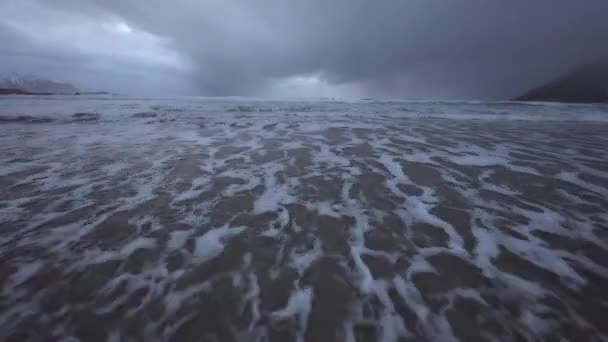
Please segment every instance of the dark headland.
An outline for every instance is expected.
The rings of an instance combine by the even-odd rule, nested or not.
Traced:
[[[66,82],[58,82],[34,76],[30,76],[13,73],[5,75],[0,75],[0,95],[82,95],[91,95],[108,94],[105,92],[81,92],[78,88],[71,84]]]
[[[31,95],[32,93],[19,89],[11,88],[0,88],[0,95]]]
[[[608,103],[608,61],[584,65],[577,68],[557,79],[539,87],[533,89],[512,100],[519,101],[538,101],[555,102],[578,103]]]

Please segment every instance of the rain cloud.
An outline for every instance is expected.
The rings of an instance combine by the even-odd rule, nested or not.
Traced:
[[[96,0],[0,0],[0,71],[28,73],[72,82],[86,89],[105,89],[129,93],[204,95],[370,97],[423,99],[506,99],[549,80],[575,66],[608,58],[608,3],[604,0],[569,1],[565,0],[507,1],[468,0],[458,1],[421,0],[320,0],[298,1],[274,0],[178,0],[174,1]]]

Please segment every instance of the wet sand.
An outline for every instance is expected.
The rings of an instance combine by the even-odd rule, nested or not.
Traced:
[[[63,120],[6,121],[0,128],[0,340],[13,341],[382,341],[498,341],[547,340],[598,341],[608,339],[608,160],[608,122],[411,117],[373,113],[309,115],[300,107],[271,113],[234,106],[233,111],[181,120],[179,115],[160,107],[126,116],[124,120],[103,121],[103,114],[71,113]]]

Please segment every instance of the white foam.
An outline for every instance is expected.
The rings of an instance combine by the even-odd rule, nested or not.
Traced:
[[[608,197],[608,189],[598,185],[589,183],[584,181],[580,179],[578,172],[571,172],[561,171],[556,177],[564,181],[580,186],[580,187],[592,192],[603,195],[603,196]]]
[[[185,130],[179,130],[178,138],[185,140],[185,141],[194,142],[198,145],[206,146],[211,144],[214,140],[213,139],[209,137],[205,137],[201,136],[198,132]]]
[[[395,179],[401,182],[408,182],[408,179],[400,165],[396,162],[394,160],[392,157],[384,153],[383,153],[380,158],[379,160],[385,167]]]
[[[170,250],[176,250],[182,248],[191,234],[192,234],[192,230],[182,230],[178,231],[173,231],[171,232],[169,241],[167,243],[167,248]]]
[[[374,282],[373,276],[369,268],[362,259],[362,248],[355,246],[351,246],[351,256],[355,264],[355,268],[357,272],[359,282],[358,285],[359,289],[363,294],[367,294],[372,290]]]
[[[381,250],[376,250],[365,247],[358,247],[361,249],[361,253],[365,255],[368,255],[385,259],[392,263],[396,263],[398,259],[400,254],[399,252],[393,252],[389,253]]]
[[[102,172],[103,170],[104,175],[111,176],[112,176],[125,169],[128,168],[129,164],[122,162],[116,162],[109,164],[102,167]]]
[[[490,155],[465,155],[463,156],[448,156],[447,158],[451,161],[455,163],[460,165],[481,166],[481,167],[485,166],[504,165],[509,163],[502,157]]]
[[[151,238],[143,237],[138,237],[133,239],[123,246],[119,253],[123,256],[128,256],[134,252],[139,249],[151,249],[155,248],[157,243],[155,239]]]
[[[345,337],[344,338],[345,342],[357,342],[355,335],[354,326],[353,322],[350,320],[346,320],[343,324],[343,329],[345,333]]]
[[[427,321],[430,313],[430,309],[428,308],[418,290],[411,281],[406,282],[401,276],[395,276],[393,279],[393,284],[397,292],[404,301],[411,307],[418,318],[423,322]]]
[[[382,329],[382,332],[380,341],[385,342],[398,342],[401,338],[414,337],[404,326],[402,318],[396,311],[392,300],[388,294],[389,284],[384,281],[375,281],[373,285],[373,292],[383,305],[380,321],[380,325]]]
[[[427,247],[429,248],[419,249],[419,253],[413,256],[410,261],[411,265],[408,268],[408,274],[423,273],[433,273],[438,274],[437,270],[426,260],[426,257],[431,256],[435,252],[440,253],[446,251],[440,247],[439,249],[431,247]]]
[[[402,141],[409,142],[419,143],[423,144],[427,142],[423,137],[415,136],[407,134],[403,134],[403,133],[398,135],[398,139]]]
[[[474,251],[476,261],[483,271],[486,276],[492,276],[493,274],[494,266],[491,260],[498,255],[499,251],[495,234],[482,227],[478,227],[471,230],[477,241],[477,244]]]
[[[323,255],[323,253],[320,240],[315,239],[314,244],[312,248],[303,252],[299,252],[293,251],[290,256],[289,265],[296,270],[300,275],[304,273],[314,262],[320,259]]]
[[[562,282],[567,286],[576,288],[582,285],[586,284],[586,280],[579,275],[565,260],[560,257],[558,253],[543,246],[538,244],[535,244],[509,236],[502,236],[502,244],[514,253],[525,258],[530,262],[551,272],[558,274],[562,278]]]
[[[13,273],[10,277],[10,283],[14,286],[24,283],[34,275],[41,269],[43,265],[43,261],[35,261],[30,263],[24,263],[18,264],[17,271]]]
[[[219,176],[237,178],[245,181],[245,184],[230,184],[223,192],[224,195],[230,197],[235,195],[235,194],[251,190],[258,186],[262,184],[261,178],[257,176],[250,170],[237,170],[231,169],[221,173]]]
[[[573,232],[563,227],[565,220],[562,216],[554,211],[544,207],[542,212],[531,211],[519,208],[514,208],[514,211],[528,218],[530,221],[527,226],[530,231],[537,230],[549,232],[568,237],[576,237],[580,236],[581,232]]]
[[[448,234],[449,238],[448,244],[451,249],[455,251],[462,251],[464,242],[462,236],[456,231],[452,225],[444,221],[438,217],[430,213],[429,209],[430,205],[426,204],[417,197],[409,197],[407,200],[407,211],[411,214],[414,221],[426,223],[443,229]]]
[[[325,124],[327,123],[323,123],[317,122],[310,121],[306,122],[302,122],[298,124],[298,131],[305,132],[305,133],[320,132],[325,130],[329,127]]]
[[[271,227],[267,229],[260,235],[271,238],[276,238],[280,235],[281,231],[279,229],[272,227]]]
[[[520,322],[527,327],[527,331],[532,332],[537,338],[541,339],[555,329],[555,322],[550,319],[542,318],[538,316],[530,310],[524,310],[521,314],[519,318]]]
[[[201,195],[205,190],[203,189],[199,189],[201,190],[187,190],[182,192],[176,196],[174,197],[173,202],[176,203],[194,199]]]
[[[318,214],[328,216],[335,218],[341,218],[339,211],[340,204],[333,204],[328,201],[319,201],[321,202],[309,203],[311,202],[306,203],[307,210],[315,210]]]
[[[193,254],[199,262],[205,262],[214,258],[221,254],[225,247],[225,241],[241,233],[246,227],[238,227],[230,228],[227,224],[221,227],[211,229],[195,240],[195,248]]]
[[[434,155],[430,153],[421,152],[417,152],[415,153],[406,153],[401,156],[404,159],[410,162],[414,162],[430,164],[435,164],[437,163],[430,158]]]
[[[486,300],[482,298],[478,290],[470,288],[454,288],[447,291],[445,296],[450,302],[450,308],[454,308],[454,300],[457,298],[464,298],[471,299],[483,305],[487,306],[489,305]]]
[[[274,176],[270,175],[267,175],[265,183],[265,192],[259,197],[258,197],[254,203],[254,213],[259,214],[278,211],[282,205],[293,203],[296,199],[289,194],[288,186],[283,184],[280,185],[276,184],[276,180]]]
[[[329,145],[325,144],[320,144],[320,151],[316,151],[314,154],[314,161],[318,163],[334,165],[339,166],[346,167],[350,165],[350,161],[343,157],[338,155],[332,151],[330,149]]]
[[[261,316],[260,311],[260,293],[261,291],[258,283],[258,279],[255,273],[251,272],[248,276],[248,280],[249,286],[243,297],[245,301],[250,303],[251,310],[251,318],[250,329],[254,328]]]
[[[287,306],[280,310],[272,312],[272,318],[279,320],[291,318],[297,315],[299,332],[298,341],[303,341],[303,335],[306,330],[309,316],[312,306],[313,292],[311,288],[301,288],[293,289],[288,300]]]
[[[520,194],[519,192],[515,191],[507,186],[503,184],[499,185],[495,184],[489,182],[488,179],[495,171],[486,169],[478,178],[479,180],[483,181],[482,186],[483,189],[509,196],[516,196]],[[451,176],[450,179],[452,182],[456,182]],[[443,177],[447,179],[449,177]]]
[[[409,276],[405,282],[405,280],[399,276],[393,277],[393,284],[397,292],[414,312],[419,319],[420,325],[424,332],[425,337],[430,340],[439,341],[456,341],[457,339],[452,332],[450,324],[444,315],[438,314],[434,314],[428,306],[417,288]]]

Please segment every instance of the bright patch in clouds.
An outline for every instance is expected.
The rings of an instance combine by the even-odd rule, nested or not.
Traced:
[[[148,32],[133,28],[125,21],[115,17],[91,17],[75,12],[71,12],[59,9],[39,6],[26,0],[22,2],[11,2],[0,7],[3,14],[0,18],[1,23],[20,33],[39,46],[43,46],[58,51],[75,53],[87,56],[92,60],[100,57],[113,59],[125,63],[134,63],[139,65],[150,66],[156,65],[164,68],[183,69],[187,68],[187,64],[182,56],[178,52],[171,48],[171,42]]]
[[[106,23],[102,24],[103,27],[110,31],[119,33],[123,33],[128,34],[133,32],[132,28],[126,23],[124,22],[114,22],[110,23]]]
[[[286,78],[275,80],[266,90],[267,96],[269,96],[302,97],[317,98],[322,97],[345,98],[355,98],[364,96],[362,90],[358,85],[349,83],[335,84],[330,83],[323,78],[322,74],[318,73],[310,75],[298,75]]]

